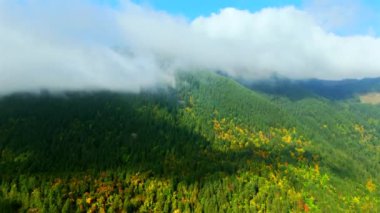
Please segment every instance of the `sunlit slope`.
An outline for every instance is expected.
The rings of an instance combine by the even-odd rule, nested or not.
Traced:
[[[52,212],[61,211],[65,212],[76,211],[179,212],[240,212],[244,211],[255,212],[338,212],[353,211],[374,212],[379,211],[379,155],[380,111],[379,107],[350,102],[332,101],[316,96],[295,100],[253,91],[228,78],[207,72],[178,74],[176,88],[159,89],[138,94],[92,93],[70,93],[58,96],[46,95],[37,96],[25,95],[14,95],[0,99],[0,176],[1,180],[0,205],[5,209],[15,209]]]
[[[376,104],[374,105],[379,104],[380,104],[380,94],[378,91],[377,93],[373,92],[375,93],[370,93],[361,95],[360,97],[360,101],[363,103]]]
[[[179,76],[177,88],[182,97],[186,103],[188,108],[197,112],[197,119],[203,119],[199,124],[210,128],[210,123],[215,116],[228,118],[251,126],[257,128],[282,127],[290,127],[293,123],[286,114],[276,103],[272,103],[271,100],[264,96],[244,87],[232,79],[206,72],[201,72],[194,74],[183,74]]]
[[[310,140],[310,144],[307,148],[313,155],[318,157],[323,169],[338,181],[337,185],[342,184],[342,190],[355,190],[358,185],[352,185],[351,180],[361,183],[374,179],[379,183],[380,153],[380,107],[360,104],[355,101],[337,101],[331,100],[315,95],[308,95],[304,92],[304,97],[297,100],[290,100],[281,94],[277,95],[275,93],[267,94],[260,92],[259,94],[254,91],[248,94],[245,88],[228,79],[214,76],[207,76],[215,81],[208,80],[207,82],[214,82],[213,84],[204,82],[200,87],[203,85],[203,91],[212,91],[213,85],[227,85],[229,84],[234,86],[230,87],[221,86],[217,91],[225,91],[212,97],[231,95],[228,98],[235,100],[220,105],[223,106],[233,103],[243,107],[252,104],[251,111],[245,111],[243,115],[258,115],[255,117],[245,116],[249,121],[243,123],[250,125],[253,129],[257,128],[259,129],[277,126],[288,128],[294,127],[303,135]],[[232,113],[226,113],[221,116],[232,119],[240,118],[238,116],[231,118]],[[202,104],[206,103],[200,100],[201,108],[208,108]],[[265,116],[260,117],[262,109],[266,112]],[[195,93],[202,91],[199,89],[195,89]],[[230,92],[230,88],[234,88],[234,92]],[[236,94],[244,94],[244,98],[240,96]],[[200,92],[201,95],[207,92]],[[266,103],[261,106],[260,103]],[[273,124],[269,121],[275,121]],[[260,126],[266,122],[266,125]]]

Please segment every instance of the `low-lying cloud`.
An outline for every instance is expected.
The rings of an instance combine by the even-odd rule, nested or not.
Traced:
[[[0,0],[0,94],[47,89],[55,91],[70,90],[97,90],[104,89],[118,91],[137,91],[163,83],[173,83],[173,73],[179,70],[222,70],[233,76],[249,79],[265,78],[275,74],[295,79],[312,78],[334,79],[372,77],[380,77],[380,39],[369,35],[355,36],[339,36],[323,29],[308,12],[293,7],[269,8],[253,13],[248,11],[231,8],[226,8],[207,17],[201,17],[191,20],[135,4],[128,1],[124,2],[117,8],[104,7],[84,1],[62,0],[51,2],[40,0],[26,0],[22,1]]]

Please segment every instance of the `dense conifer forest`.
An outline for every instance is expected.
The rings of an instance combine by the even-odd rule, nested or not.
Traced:
[[[360,103],[354,96],[343,99],[335,99],[307,91],[296,97],[260,87],[246,87],[227,77],[207,72],[193,74],[185,73],[178,74],[175,88],[160,88],[135,94],[104,92],[70,92],[58,94],[42,93],[38,95],[26,94],[15,94],[0,98],[0,210],[4,212],[219,212],[380,212],[380,106]]]

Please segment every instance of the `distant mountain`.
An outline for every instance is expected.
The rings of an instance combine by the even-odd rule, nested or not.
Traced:
[[[278,95],[285,96],[292,99],[298,99],[309,96],[320,96],[328,99],[335,100],[340,100],[353,98],[357,95],[373,92],[380,92],[380,78],[369,78],[358,80],[351,79],[345,80],[339,80],[335,81],[331,80],[320,80],[316,79],[304,80],[292,80],[284,78],[275,77],[265,80],[251,81],[247,81],[241,80],[240,82],[250,88],[266,93]]]
[[[305,83],[281,79],[255,83],[252,90],[227,77],[207,72],[178,74],[176,88],[162,88],[155,91],[145,91],[139,94],[127,94],[107,92],[72,92],[55,96],[46,92],[40,95],[14,94],[0,99],[0,211],[7,212],[235,212],[380,212],[380,106],[363,104],[353,101],[341,101],[343,95],[372,90],[365,82],[373,80],[335,82],[313,80]],[[327,88],[347,88],[332,101],[321,95]],[[354,91],[349,89],[352,85],[356,86]]]

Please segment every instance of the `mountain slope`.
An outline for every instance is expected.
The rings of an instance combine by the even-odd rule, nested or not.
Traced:
[[[281,96],[253,91],[228,78],[207,72],[178,74],[177,87],[152,91],[146,91],[140,94],[90,93],[67,93],[58,97],[48,94],[37,96],[22,94],[9,96],[0,100],[0,201],[1,209],[57,212],[86,211],[171,212],[257,211],[278,212],[333,212],[357,211],[370,212],[379,211],[379,190],[375,187],[380,184],[379,168],[380,156],[380,108],[355,102],[331,101],[316,95],[294,101]]]

